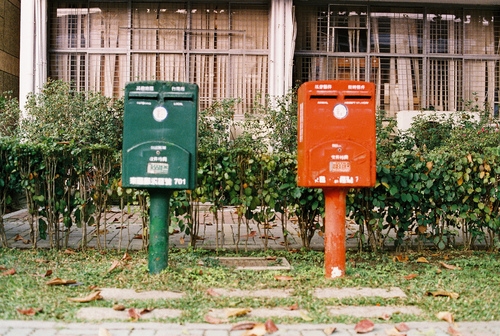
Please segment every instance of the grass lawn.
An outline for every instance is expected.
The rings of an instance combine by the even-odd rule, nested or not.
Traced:
[[[76,321],[75,314],[80,307],[110,307],[118,303],[137,308],[165,308],[180,309],[184,311],[182,317],[171,322],[204,322],[204,317],[210,308],[245,307],[289,307],[295,305],[308,311],[312,323],[354,323],[358,319],[351,317],[331,317],[326,307],[342,305],[376,305],[417,306],[425,313],[421,316],[393,315],[392,321],[437,320],[436,313],[444,311],[453,313],[456,321],[477,321],[500,320],[500,262],[498,253],[457,251],[412,253],[402,255],[361,253],[348,253],[346,277],[330,280],[324,279],[323,252],[301,252],[292,253],[279,251],[255,252],[237,256],[275,256],[287,258],[294,269],[287,271],[239,271],[220,265],[216,256],[235,256],[234,253],[184,249],[169,251],[169,268],[159,275],[150,275],[147,270],[147,252],[129,252],[124,258],[124,252],[108,251],[104,253],[93,251],[70,253],[64,251],[0,249],[0,319],[30,319]],[[132,302],[116,302],[101,300],[84,303],[70,302],[69,298],[88,296],[96,287],[132,288],[139,291],[150,290],[180,291],[187,294],[181,299]],[[315,288],[366,287],[379,288],[400,287],[406,294],[407,298],[387,299],[375,298],[317,299],[312,294]],[[265,289],[293,289],[293,296],[289,298],[242,298],[211,296],[206,293],[210,288],[242,289],[246,290]],[[77,281],[75,286],[49,286],[45,283],[55,278]],[[33,316],[21,315],[16,309],[42,309]],[[302,323],[303,319],[275,319],[276,323]],[[451,296],[434,296],[429,293],[438,291]],[[276,280],[277,275],[288,276],[287,280]],[[458,294],[458,298],[452,298],[453,293]]]

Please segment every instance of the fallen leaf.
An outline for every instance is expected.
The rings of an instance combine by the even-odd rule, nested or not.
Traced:
[[[265,330],[269,333],[273,333],[279,330],[275,323],[272,320],[268,319],[265,323]]]
[[[396,262],[407,262],[409,260],[408,257],[409,256],[405,256],[400,254],[401,255],[396,255],[393,257],[393,261]]]
[[[411,280],[417,277],[419,275],[417,274],[411,273],[413,274],[411,274],[404,276],[404,279],[409,280]]]
[[[452,326],[449,326],[447,331],[449,335],[454,336],[462,336],[461,332],[459,330]]]
[[[307,322],[309,322],[313,320],[308,314],[308,313],[304,311],[300,311],[299,314],[302,319]]]
[[[217,318],[209,314],[206,314],[204,317],[205,322],[212,324],[218,324],[225,323],[228,321],[223,319]]]
[[[137,234],[133,236],[133,239],[143,239],[143,238],[142,234]]]
[[[332,333],[336,331],[336,327],[328,327],[323,330],[326,335],[329,335],[334,334]]]
[[[275,256],[267,256],[266,255],[265,260],[272,261],[278,260],[277,259],[277,257]]]
[[[458,293],[443,291],[436,291],[432,292],[427,292],[427,295],[431,295],[435,297],[440,296],[445,296],[449,297],[453,299],[457,299],[459,296],[459,294]]]
[[[383,315],[379,316],[379,319],[386,321],[390,320],[392,316],[390,315],[392,314],[384,313]]]
[[[98,336],[111,336],[111,334],[108,330],[104,328],[100,328],[98,334]]]
[[[127,308],[124,305],[120,304],[115,304],[112,308],[113,310],[118,311],[123,311]]]
[[[244,330],[248,330],[253,329],[256,324],[256,322],[243,321],[233,325],[230,330],[231,331]]]
[[[250,233],[246,235],[242,235],[241,238],[242,239],[254,238],[257,234],[257,231],[250,231]]]
[[[179,240],[181,245],[183,245],[185,242],[185,238],[184,237],[180,237],[180,239]]]
[[[294,310],[298,310],[299,308],[299,307],[298,303],[294,303],[294,304],[285,308],[285,309],[293,311]]]
[[[132,258],[126,251],[121,259],[123,261],[128,261],[132,260]]]
[[[263,336],[267,333],[265,324],[261,323],[256,323],[254,327],[250,330],[248,330],[241,335],[242,336]]]
[[[25,239],[19,234],[18,234],[13,238],[15,242],[16,241],[20,241],[21,239],[21,241]]]
[[[64,250],[63,253],[66,254],[75,254],[77,253],[73,250],[68,248],[69,249]]]
[[[70,301],[80,303],[87,303],[92,301],[99,300],[103,299],[101,295],[100,296],[101,291],[97,291],[90,294],[85,297],[81,298],[69,298]]]
[[[440,262],[440,265],[444,268],[451,270],[460,270],[462,269],[458,266],[456,266],[444,263],[445,262]]]
[[[0,270],[6,270],[6,267],[4,266],[0,266]]]
[[[215,290],[216,289],[211,288],[207,290],[206,293],[211,296],[217,297],[221,295]]]
[[[8,270],[7,270],[1,273],[2,276],[7,276],[16,274],[16,270],[13,268]]]
[[[394,327],[395,328],[390,329],[386,329],[385,331],[386,335],[391,336],[403,336],[407,335],[400,332]]]
[[[37,313],[42,311],[42,308],[34,308],[22,309],[18,308],[17,310],[20,314],[28,316],[33,316]]]
[[[231,317],[237,317],[247,315],[252,310],[249,308],[231,308],[226,310],[226,317],[230,318]]]
[[[76,280],[70,280],[62,279],[57,277],[47,282],[46,285],[52,286],[59,285],[65,285],[76,284]]]
[[[415,261],[418,263],[429,263],[429,261],[424,257],[420,257]]]
[[[261,235],[260,239],[261,237],[261,239],[276,240],[280,239],[280,237],[265,235]]]
[[[275,280],[282,281],[290,281],[294,279],[293,277],[289,276],[276,275],[274,276]]]
[[[398,331],[403,332],[409,331],[410,329],[406,323],[402,322],[398,324],[395,327]]]
[[[113,262],[111,266],[108,270],[107,273],[109,273],[115,269],[120,265],[120,261],[116,260],[114,261]]]
[[[143,315],[151,312],[155,309],[153,308],[146,308],[142,309],[139,313],[141,315]]]
[[[371,332],[374,328],[374,324],[371,320],[367,319],[365,319],[360,321],[355,325],[354,330],[358,333],[364,333]]]
[[[130,317],[132,321],[138,321],[140,317],[140,316],[139,312],[138,314],[135,308],[129,308],[127,312],[129,317]]]
[[[437,318],[441,320],[443,320],[451,324],[455,323],[454,322],[454,318],[452,313],[448,312],[438,312],[436,315]]]
[[[35,262],[38,263],[49,263],[49,260],[41,259],[36,259]]]

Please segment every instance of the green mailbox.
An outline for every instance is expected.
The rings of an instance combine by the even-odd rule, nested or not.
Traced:
[[[196,184],[197,121],[198,99],[198,85],[189,83],[157,81],[128,82],[125,88],[124,124],[123,135],[122,185],[126,187],[141,188],[194,189]]]
[[[148,190],[150,197],[150,215],[148,256],[150,273],[158,273],[167,268],[168,264],[168,243],[169,203],[172,190],[194,189],[196,184],[198,86],[194,84],[177,82],[153,81],[141,81],[126,83],[125,92],[122,163],[122,186]]]

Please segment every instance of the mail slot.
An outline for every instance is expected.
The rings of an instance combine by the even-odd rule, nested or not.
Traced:
[[[357,81],[315,81],[302,84],[298,91],[298,185],[306,187],[369,187],[374,185],[376,180],[376,151],[375,94],[375,87],[373,83]]]
[[[197,134],[198,85],[189,83],[157,81],[128,82],[125,88],[124,124],[123,131],[122,185],[126,187],[148,188],[194,189],[196,182]]]

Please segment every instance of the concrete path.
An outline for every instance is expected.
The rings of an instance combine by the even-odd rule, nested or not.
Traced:
[[[226,324],[219,325],[203,324],[192,324],[148,323],[131,322],[127,323],[69,323],[34,321],[0,321],[0,336],[85,336],[89,335],[102,336],[203,336],[243,336],[248,331],[231,331],[232,325]],[[440,336],[459,335],[496,336],[500,335],[500,322],[465,322],[459,323],[453,328],[458,332],[453,334],[448,323],[444,322],[407,322],[409,330],[399,335],[416,336]],[[354,329],[355,325],[337,324],[305,324],[283,325],[277,324],[278,330],[272,336],[324,336],[328,335],[339,336],[358,335]],[[381,336],[394,335],[395,324],[377,323],[372,331],[361,335],[372,336],[376,335]]]

